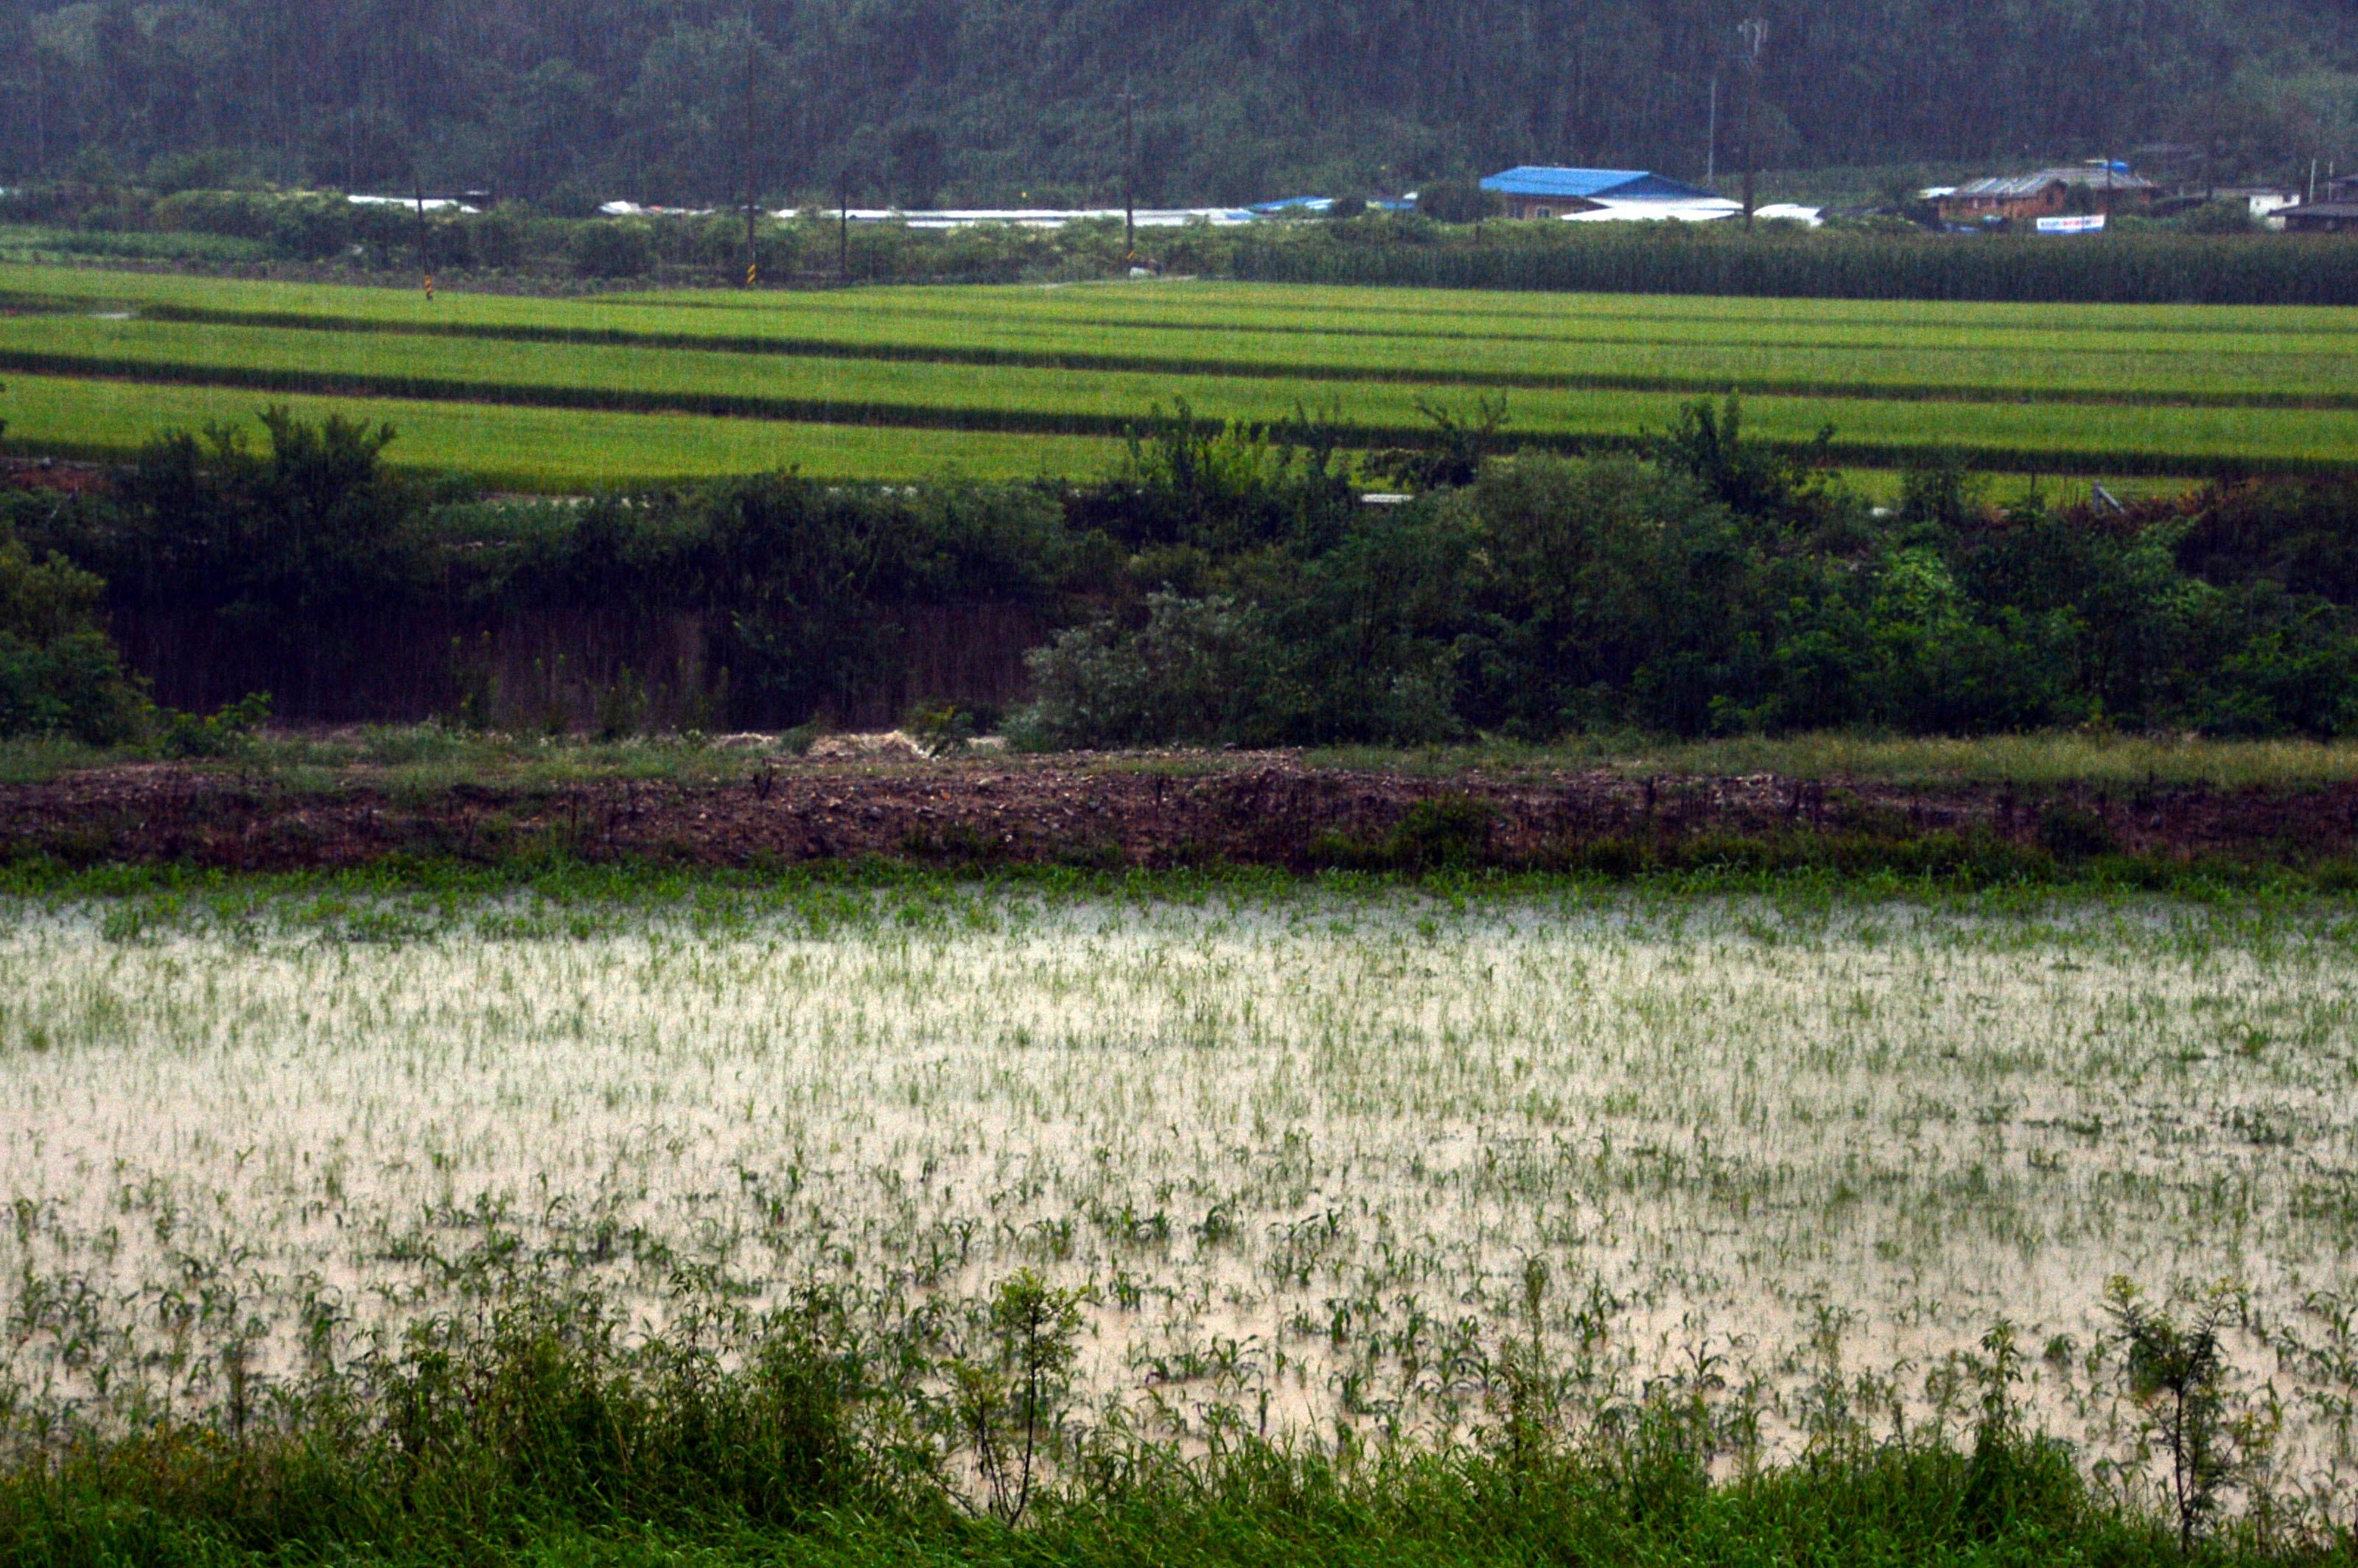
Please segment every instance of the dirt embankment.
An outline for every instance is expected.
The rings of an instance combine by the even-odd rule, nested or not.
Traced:
[[[1291,753],[1245,753],[1177,766],[1139,759],[1000,759],[935,763],[777,763],[719,784],[604,781],[545,787],[460,785],[431,792],[395,789],[358,769],[324,789],[173,765],[125,766],[0,789],[0,853],[254,869],[348,867],[402,854],[495,860],[540,848],[593,859],[644,857],[709,865],[784,863],[877,855],[927,860],[1156,866],[1219,861],[1298,868],[1459,860],[1509,866],[1605,864],[1725,842],[1896,847],[1957,841],[2071,857],[2105,852],[2312,864],[2358,856],[2358,785],[2277,792],[2158,786],[2125,793],[2075,789],[2033,795],[1994,784],[1909,789],[1886,784],[1798,781],[1771,775],[1634,779],[1609,772],[1439,778],[1311,767]]]
[[[49,458],[24,458],[0,457],[0,490],[13,489],[45,490],[69,495],[101,492],[110,488],[112,472],[105,465]]]

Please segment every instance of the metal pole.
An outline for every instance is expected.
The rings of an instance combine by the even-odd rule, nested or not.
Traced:
[[[847,167],[839,178],[839,245],[838,274],[840,281],[849,282],[849,192],[851,174]]]

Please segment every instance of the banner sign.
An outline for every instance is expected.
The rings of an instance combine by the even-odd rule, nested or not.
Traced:
[[[2103,232],[2106,226],[2106,214],[2092,214],[2038,218],[2035,223],[2039,233],[2072,234]]]

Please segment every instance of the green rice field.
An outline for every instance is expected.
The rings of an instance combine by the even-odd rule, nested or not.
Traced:
[[[1478,397],[1505,398],[1509,441],[1570,450],[1624,443],[1668,426],[1693,398],[1741,391],[1751,432],[1797,447],[1833,428],[1832,457],[1847,469],[1888,472],[1939,456],[1997,472],[2183,481],[2248,471],[2319,471],[2358,461],[2358,313],[2325,308],[1990,306],[1475,293],[1161,281],[1068,287],[891,287],[810,293],[616,295],[565,299],[472,296],[0,265],[0,411],[14,449],[97,456],[126,450],[162,427],[244,416],[267,400],[315,400],[398,427],[397,460],[531,489],[697,477],[789,465],[830,479],[1090,475],[1118,462],[1126,429],[1152,407],[1185,402],[1200,418],[1268,422],[1306,407],[1338,425],[1347,447],[1368,449],[1427,439],[1426,405],[1470,412]]]

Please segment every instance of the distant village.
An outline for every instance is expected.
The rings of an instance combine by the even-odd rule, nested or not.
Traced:
[[[2145,177],[2124,160],[2097,160],[1922,189],[1915,205],[1933,217],[1931,225],[1953,232],[2017,230],[2061,234],[2104,232],[2115,217],[2169,218],[2219,202],[2243,206],[2255,226],[2280,232],[2338,231],[2358,220],[2358,177],[2330,178],[2318,188],[2324,200],[2285,186],[2169,182]],[[1711,190],[1646,171],[1523,167],[1487,178],[1480,185],[1500,200],[1506,216],[1525,220],[1724,222],[1746,215],[1745,204]],[[1897,206],[1824,207],[1786,202],[1756,206],[1750,216],[1821,226],[1830,219],[1906,218],[1907,211]]]
[[[1478,181],[1498,217],[1587,223],[1783,222],[1816,228],[1830,221],[1909,220],[1950,232],[2022,232],[2062,235],[2105,232],[2118,218],[2168,219],[2212,206],[2243,207],[2253,227],[2288,233],[2358,231],[2358,175],[2315,174],[2305,185],[2214,183],[2190,168],[2192,148],[2141,148],[2139,162],[2103,159],[1979,178],[1959,185],[1925,187],[1909,204],[1825,206],[1787,201],[1747,205],[1715,189],[1648,170],[1527,165],[1504,170]],[[1227,227],[1368,211],[1420,211],[1418,191],[1361,199],[1304,194],[1238,207],[915,209],[844,206],[840,215],[853,223],[901,223],[919,230],[948,230],[988,225],[1056,228],[1085,221],[1124,220],[1140,228]],[[608,217],[692,215],[707,211],[654,207],[616,200],[600,209]]]

